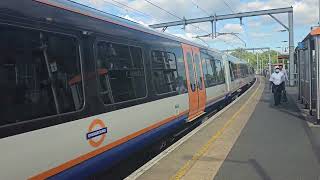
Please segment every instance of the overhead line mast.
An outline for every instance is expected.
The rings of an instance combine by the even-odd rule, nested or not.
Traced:
[[[270,16],[279,23],[287,29],[288,29],[289,35],[289,73],[290,73],[289,78],[290,86],[294,86],[295,82],[295,78],[294,77],[295,73],[294,66],[294,53],[293,20],[293,7],[285,7],[287,8],[283,8],[264,10],[254,11],[237,13],[233,14],[219,15],[210,16],[206,17],[190,19],[186,20],[178,21],[174,21],[170,22],[151,25],[149,26],[152,28],[158,28],[174,26],[185,25],[197,23],[210,22],[212,23],[212,34],[216,34],[216,32],[215,23],[220,20],[233,19],[237,19],[239,18],[240,20],[245,17],[252,17],[257,16],[268,15]],[[283,13],[287,13],[288,15],[288,26],[286,26],[279,20],[274,16],[272,15],[277,14],[281,14]],[[214,21],[214,26],[213,24]]]

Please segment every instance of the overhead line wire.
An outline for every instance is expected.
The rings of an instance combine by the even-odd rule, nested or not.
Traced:
[[[137,12],[143,15],[148,16],[158,21],[160,21],[160,20],[156,18],[151,15],[145,13],[139,10],[133,8],[125,4],[115,0],[110,0],[117,3],[128,8]],[[163,8],[162,8],[154,3],[150,2],[152,1],[145,0],[149,3],[158,8],[159,8],[164,11],[177,18],[181,20],[183,20],[183,19],[176,15],[168,11]],[[194,27],[203,31],[207,33],[210,33],[197,26],[190,24]],[[105,0],[102,0],[109,3],[111,3]],[[117,7],[119,7],[118,5]]]
[[[110,0],[116,3],[126,7],[141,14],[152,18],[153,19],[158,20],[156,21],[160,21],[160,20],[151,15],[136,9],[129,6],[121,2],[114,0]],[[102,1],[109,2],[105,0],[104,0]]]
[[[160,20],[156,18],[151,15],[145,13],[141,11],[131,7],[123,3],[119,2],[115,0],[110,0],[112,1],[126,7],[143,15],[145,15],[151,17],[151,18],[159,21]],[[183,19],[176,15],[155,4],[148,0],[145,0],[145,1],[154,6],[158,8],[175,17],[181,20],[183,20]],[[92,9],[103,12],[104,13],[111,14],[106,12],[95,8],[84,4],[82,4],[72,0],[66,0],[86,7]],[[203,29],[198,26],[191,24],[190,25],[192,26],[209,34],[210,34],[209,32]],[[110,2],[103,0],[104,1],[113,5],[119,8],[126,10],[125,8]],[[225,43],[233,47],[234,47],[231,43],[225,42],[227,41],[220,39]]]
[[[195,2],[192,0],[191,1],[192,3],[197,6],[197,8],[203,11],[206,15],[210,16],[210,14],[199,5]]]
[[[150,4],[160,9],[173,16],[179,19],[179,20],[183,20],[183,19],[176,15],[170,12],[159,6],[148,0],[143,0]]]
[[[233,10],[229,4],[224,0],[222,0],[227,7],[229,8],[232,13],[235,13],[235,11],[233,11]]]
[[[184,19],[175,14],[174,14],[167,10],[154,3],[149,0],[143,0],[150,4],[158,8],[171,15],[172,16],[173,16],[179,19],[180,20],[184,20]],[[191,24],[190,25],[200,30],[202,30],[202,31],[207,33],[210,34],[209,32],[203,29],[198,26]]]
[[[155,18],[151,15],[147,14],[143,12],[133,8],[123,3],[119,2],[115,0],[110,0],[117,3],[130,9],[139,13],[150,17],[154,19],[159,21],[159,19]],[[157,5],[154,3],[148,0],[145,0],[145,1],[154,6],[158,8],[175,17],[181,20],[183,20],[183,19],[179,17],[180,16],[174,14],[169,11],[166,10],[158,5]],[[192,26],[209,34],[210,34],[209,32],[203,29],[198,26],[197,26],[190,24]],[[208,14],[207,12],[192,0],[192,4],[193,3],[207,14]],[[233,47],[235,48],[232,44],[227,42],[227,41],[221,39],[222,41],[228,45]],[[117,7],[122,8],[124,7],[118,7],[120,6],[116,5]],[[105,0],[104,0],[104,1],[108,2]]]

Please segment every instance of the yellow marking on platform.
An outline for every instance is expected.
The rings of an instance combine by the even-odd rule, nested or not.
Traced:
[[[200,149],[199,151],[194,154],[192,158],[185,163],[177,172],[175,175],[170,178],[172,180],[177,179],[175,180],[180,180],[190,169],[195,163],[195,162],[203,156],[208,150],[213,143],[214,142],[218,139],[229,126],[234,122],[236,118],[240,113],[256,95],[261,85],[261,78],[259,81],[259,84],[257,88],[245,103],[240,107],[238,111],[234,113],[230,120],[227,121],[222,128],[215,133]]]

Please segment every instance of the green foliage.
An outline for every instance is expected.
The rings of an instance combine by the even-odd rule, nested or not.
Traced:
[[[258,53],[259,61],[260,63],[260,60],[263,60],[263,66],[266,67],[268,66],[269,56],[269,51],[266,51],[262,52],[261,50],[253,52],[254,51],[248,51],[241,49],[237,49],[230,54],[232,55],[243,60],[249,62],[255,69],[257,65],[257,55]],[[270,55],[272,64],[277,63],[277,51],[271,50],[270,51]]]

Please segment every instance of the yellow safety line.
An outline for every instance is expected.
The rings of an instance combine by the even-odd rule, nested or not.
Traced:
[[[214,141],[217,140],[230,125],[236,118],[241,111],[245,108],[250,101],[257,93],[260,87],[261,83],[261,78],[259,81],[259,85],[255,91],[246,102],[246,103],[242,105],[238,111],[231,117],[231,119],[226,122],[222,128],[207,141],[207,143],[202,146],[199,151],[194,154],[191,160],[189,160],[179,169],[175,175],[170,178],[172,180],[178,180],[182,178],[190,169],[195,163],[195,162],[203,156],[208,150]]]

